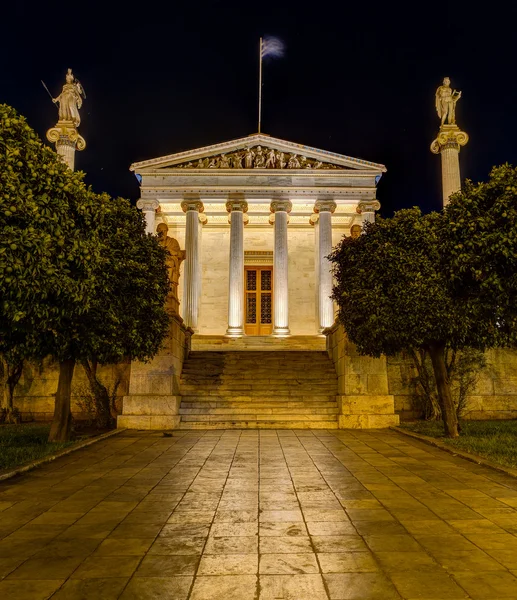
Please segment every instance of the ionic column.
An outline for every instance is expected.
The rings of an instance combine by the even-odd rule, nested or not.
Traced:
[[[146,222],[146,233],[155,234],[155,229],[156,211],[159,206],[159,202],[154,199],[139,199],[136,204],[137,208],[143,211]]]
[[[468,135],[464,132],[455,124],[445,124],[440,127],[438,136],[432,143],[430,148],[433,153],[437,154],[441,154],[442,168],[442,184],[443,204],[444,208],[448,204],[450,196],[461,189],[461,183],[459,159],[460,146],[466,145],[469,139]]]
[[[240,337],[244,335],[244,246],[243,242],[244,220],[244,214],[248,209],[248,203],[242,198],[235,198],[229,200],[226,204],[226,208],[229,213],[230,227],[230,246],[229,269],[228,324],[226,335],[232,337]]]
[[[203,203],[199,200],[194,199],[192,200],[184,200],[181,204],[182,209],[186,214],[185,252],[184,273],[184,300],[183,304],[184,310],[183,318],[187,327],[191,327],[195,331],[197,330],[198,320],[200,287],[201,279],[199,255],[199,213],[204,211]]]
[[[366,200],[360,201],[355,211],[361,216],[362,220],[362,229],[364,228],[364,224],[369,222],[371,223],[375,223],[375,212],[380,209],[381,205],[375,198],[371,200]]]
[[[271,203],[271,212],[274,213],[274,262],[273,274],[274,284],[274,311],[273,330],[272,334],[276,336],[288,336],[290,333],[288,323],[288,241],[287,234],[288,214],[292,208],[292,203],[288,200],[276,200]]]
[[[78,132],[75,125],[72,121],[67,121],[59,120],[56,126],[47,131],[46,136],[49,141],[55,143],[56,148],[56,152],[67,165],[73,171],[75,167],[75,151],[78,150],[80,151],[85,149],[86,143],[84,139]]]
[[[334,307],[332,297],[333,280],[331,268],[331,264],[327,257],[332,252],[332,229],[331,216],[337,207],[335,201],[317,201],[314,208],[314,212],[319,214],[318,227],[318,250],[317,254],[318,266],[318,297],[319,331],[321,332],[328,327],[332,326],[334,322]]]

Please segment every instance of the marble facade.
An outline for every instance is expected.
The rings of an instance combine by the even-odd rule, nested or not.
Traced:
[[[131,166],[140,181],[141,195],[138,205],[144,212],[150,232],[162,222],[167,224],[170,234],[186,251],[179,291],[181,317],[199,335],[242,335],[245,314],[242,284],[244,273],[243,253],[255,251],[273,252],[274,295],[273,300],[273,335],[317,335],[334,322],[334,307],[330,299],[331,279],[326,255],[340,239],[372,218],[380,206],[375,197],[377,183],[386,169],[382,165],[321,150],[256,133],[244,138],[136,163]]]

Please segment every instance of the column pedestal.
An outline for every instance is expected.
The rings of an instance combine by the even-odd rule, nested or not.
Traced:
[[[443,205],[444,207],[448,204],[450,196],[461,189],[461,181],[459,159],[460,146],[466,145],[469,139],[468,135],[464,132],[460,130],[458,126],[454,124],[441,125],[437,138],[432,143],[430,148],[433,153],[437,154],[441,154],[442,166],[442,185]]]
[[[271,202],[271,212],[274,213],[274,256],[273,260],[274,264],[273,269],[274,293],[273,328],[272,335],[279,337],[289,336],[290,332],[288,324],[288,242],[287,234],[288,216],[293,204],[287,200],[280,200]]]
[[[322,333],[324,329],[331,327],[334,323],[334,304],[331,297],[333,289],[333,279],[332,275],[331,264],[327,257],[332,252],[332,229],[331,216],[336,208],[336,203],[332,201],[317,201],[314,208],[315,212],[319,214],[317,239],[318,245],[317,257],[318,261],[318,302],[319,332]]]
[[[229,213],[230,229],[229,285],[228,306],[228,326],[226,334],[229,337],[242,337],[244,334],[244,246],[243,242],[244,220],[244,214],[248,209],[247,202],[241,198],[229,199],[226,204],[226,208]]]
[[[139,199],[136,204],[137,208],[143,211],[146,222],[146,233],[155,235],[156,226],[155,224],[156,218],[156,211],[159,206],[159,202],[154,199]]]
[[[199,213],[204,211],[203,203],[198,200],[183,200],[181,206],[186,215],[185,252],[184,281],[184,321],[186,326],[196,331],[198,323],[199,298],[201,279],[199,256]]]

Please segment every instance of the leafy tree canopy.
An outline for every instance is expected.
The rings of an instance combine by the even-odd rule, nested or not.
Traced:
[[[156,353],[166,333],[168,318],[163,304],[169,288],[165,262],[165,252],[157,238],[146,234],[143,217],[128,201],[94,193],[84,185],[82,174],[70,171],[52,149],[45,147],[23,118],[7,105],[0,105],[0,353],[5,357],[18,359],[51,356],[60,361],[60,376],[56,398],[56,409],[51,435],[52,440],[68,439],[70,432],[70,386],[76,361],[114,362],[125,357],[147,360]]]

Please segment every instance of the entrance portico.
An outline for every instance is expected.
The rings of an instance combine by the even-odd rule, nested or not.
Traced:
[[[361,227],[379,205],[375,198],[377,182],[386,168],[382,165],[321,150],[260,134],[245,138],[136,163],[130,168],[141,177],[141,205],[145,205],[150,230],[163,221],[168,225],[169,233],[186,251],[179,293],[183,299],[180,312],[187,325],[200,335],[241,337],[245,335],[316,336],[333,324],[332,277],[327,256],[340,239]],[[272,258],[269,271],[272,275],[271,295],[267,295],[268,290],[258,289],[255,298],[247,286],[245,263],[261,274],[260,263],[249,263],[244,257],[254,253]],[[254,311],[271,311],[271,328],[246,326],[254,301]],[[156,206],[156,214],[149,215],[150,206]],[[266,325],[259,318],[256,325]]]

